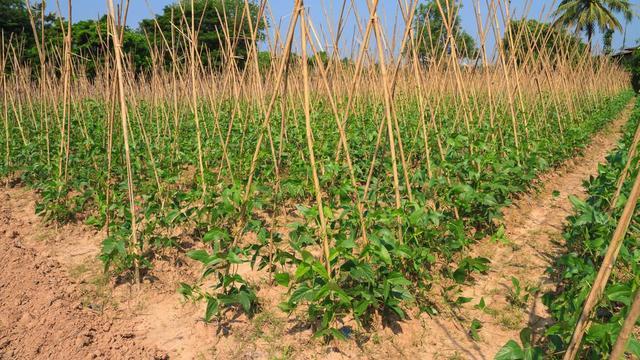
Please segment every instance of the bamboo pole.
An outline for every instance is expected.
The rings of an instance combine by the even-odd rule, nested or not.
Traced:
[[[589,325],[589,321],[592,311],[600,299],[602,295],[616,260],[626,234],[629,225],[633,216],[640,192],[640,172],[636,177],[627,201],[609,245],[591,289],[573,333],[572,338],[563,358],[565,360],[571,360],[575,359],[578,353],[583,335]]]
[[[640,141],[640,124],[638,124],[632,141],[630,145],[628,154],[627,155],[627,160],[624,167],[617,180],[616,185],[616,190],[609,205],[609,213],[611,213],[615,208],[622,191],[623,186],[629,172],[632,163],[635,159],[639,141]]]
[[[609,358],[611,360],[618,360],[623,358],[627,343],[629,339],[635,328],[636,323],[640,315],[640,290],[637,290],[633,301],[628,314],[619,333]]]
[[[115,16],[113,0],[108,0],[109,14],[109,18],[111,26],[111,33],[115,52],[116,78],[118,89],[122,130],[124,145],[127,174],[128,194],[131,219],[131,237],[132,241],[130,247],[132,253],[139,257],[140,252],[137,238],[136,215],[134,197],[134,187],[131,163],[130,147],[129,145],[127,104],[125,99],[124,86],[124,78],[122,60],[122,50],[119,33],[118,29],[115,22]],[[140,270],[137,258],[134,262],[134,280],[136,284],[140,284]]]
[[[313,140],[313,132],[311,126],[311,118],[310,109],[311,111],[310,96],[311,96],[309,83],[310,83],[307,52],[307,26],[304,17],[304,5],[302,0],[298,0],[298,6],[295,11],[299,14],[295,17],[300,19],[301,35],[300,33],[301,43],[304,92],[304,104],[305,130],[311,170],[312,170],[312,176],[315,192],[315,198],[319,216],[320,224],[320,233],[323,247],[325,266],[329,277],[331,277],[331,271],[330,252],[322,196],[322,191],[318,177],[316,160],[315,156]]]

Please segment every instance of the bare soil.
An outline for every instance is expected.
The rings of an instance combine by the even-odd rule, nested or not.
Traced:
[[[129,321],[101,314],[97,306],[83,303],[84,296],[82,287],[70,277],[69,272],[60,261],[47,252],[38,250],[34,242],[41,241],[52,234],[34,214],[32,194],[25,190],[11,189],[0,193],[0,263],[2,267],[0,274],[0,359],[166,359],[167,354],[140,341]],[[65,249],[63,258],[69,258],[86,256],[95,257],[95,248],[83,247],[79,237],[64,237],[72,240]],[[79,234],[73,230],[69,235]]]
[[[105,234],[76,223],[59,227],[47,225],[35,214],[36,193],[21,186],[0,188],[0,317],[0,359],[78,359],[93,358],[116,359],[192,359],[351,358],[490,359],[508,339],[517,339],[519,330],[526,326],[540,328],[550,320],[540,300],[541,294],[552,285],[544,272],[562,251],[562,231],[564,219],[573,211],[567,195],[586,196],[581,182],[597,173],[597,166],[615,146],[621,129],[629,114],[629,106],[617,120],[596,136],[584,153],[540,178],[538,191],[523,195],[504,211],[505,235],[501,242],[486,238],[469,249],[469,255],[487,257],[492,261],[490,270],[462,288],[456,296],[471,297],[472,301],[459,308],[450,308],[435,317],[415,314],[408,320],[386,324],[368,334],[354,333],[353,341],[325,343],[312,339],[309,327],[295,318],[284,315],[275,306],[284,299],[284,289],[272,286],[266,274],[242,270],[257,288],[263,311],[253,318],[232,314],[222,323],[206,324],[202,321],[203,305],[183,302],[176,290],[180,281],[190,282],[197,278],[201,268],[180,254],[169,251],[154,260],[155,268],[138,288],[104,277],[97,255]],[[531,298],[519,304],[512,297],[512,276],[531,292]],[[469,329],[474,318],[480,321],[479,340],[472,340]],[[475,308],[482,298],[486,306],[483,310]]]

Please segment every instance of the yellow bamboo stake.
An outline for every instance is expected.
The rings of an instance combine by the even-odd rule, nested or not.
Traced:
[[[575,359],[580,348],[580,344],[585,331],[589,325],[589,321],[592,311],[600,299],[602,295],[616,260],[626,234],[629,225],[633,216],[640,192],[640,176],[637,175],[628,199],[618,223],[604,258],[587,299],[586,300],[581,314],[574,330],[571,341],[563,358],[565,360],[571,360]]]
[[[122,59],[122,49],[118,29],[115,22],[115,14],[113,4],[113,0],[108,0],[109,12],[109,18],[112,32],[111,32],[115,54],[116,73],[117,75],[116,79],[118,87],[122,130],[124,143],[127,172],[128,194],[131,218],[131,235],[132,243],[130,247],[134,255],[139,255],[139,249],[137,241],[136,215],[134,197],[134,187],[132,171],[128,132],[128,122],[127,105],[124,92],[124,81]],[[140,283],[140,274],[138,261],[134,260],[134,279],[137,285]]]
[[[637,290],[632,304],[628,314],[619,333],[609,358],[609,360],[618,360],[623,358],[626,347],[628,341],[630,336],[633,332],[637,321],[640,316],[640,290]]]
[[[301,42],[302,62],[303,74],[304,96],[304,105],[305,125],[307,144],[311,169],[315,192],[315,196],[317,205],[320,223],[320,231],[325,259],[325,266],[329,277],[331,277],[330,250],[326,227],[326,220],[323,207],[322,192],[317,172],[317,168],[313,142],[313,132],[311,127],[310,100],[309,74],[307,52],[307,30],[306,21],[304,21],[304,9],[303,1],[299,0],[298,6],[296,10],[298,14],[297,18],[301,18],[300,24],[301,30]]]

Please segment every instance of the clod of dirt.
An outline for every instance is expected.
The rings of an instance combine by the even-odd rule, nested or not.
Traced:
[[[0,262],[3,266],[0,276],[0,353],[0,359],[84,359],[88,358],[109,359],[167,359],[166,354],[154,349],[148,348],[132,336],[131,324],[115,322],[105,317],[78,307],[80,298],[62,265],[51,259],[42,259],[42,254],[33,250],[15,246],[16,239],[6,236],[0,236]],[[6,229],[17,225],[12,218],[0,220],[0,228]]]

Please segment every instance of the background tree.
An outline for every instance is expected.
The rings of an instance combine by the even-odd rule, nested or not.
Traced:
[[[636,49],[632,58],[631,64],[630,67],[632,74],[632,85],[635,90],[635,91],[640,93],[640,49]]]
[[[30,21],[29,14],[25,0],[0,0],[0,31],[3,32],[6,40],[11,39],[22,43],[24,49],[23,58],[28,61],[37,60],[38,56]],[[43,10],[42,3],[34,3],[31,9],[37,28],[40,28],[42,19],[41,14]],[[44,16],[44,26],[46,30],[50,30],[55,24],[57,17],[51,13]]]
[[[21,0],[0,0],[0,28],[4,33],[6,38],[8,38],[12,35],[16,36],[20,36],[29,34],[31,29],[30,21],[25,1]]]
[[[562,0],[554,14],[557,17],[554,24],[575,28],[576,33],[585,32],[590,49],[592,46],[592,39],[597,28],[604,32],[608,29],[613,30],[622,30],[622,26],[616,16],[621,14],[630,22],[634,16],[632,6],[628,0]]]
[[[634,51],[629,57],[622,57],[620,61],[623,66],[631,73],[631,83],[633,88],[636,92],[640,93],[640,48]]]
[[[507,53],[513,52],[517,61],[521,64],[525,61],[527,56],[531,56],[531,60],[536,60],[541,56],[547,57],[547,60],[553,63],[563,58],[572,59],[579,59],[583,54],[586,49],[586,45],[579,37],[569,33],[566,29],[559,27],[555,27],[549,24],[529,19],[511,21],[503,39],[504,48]]]
[[[273,62],[272,56],[271,52],[267,51],[260,51],[258,54],[258,66],[261,73],[265,73],[270,70],[271,67]]]
[[[113,51],[112,45],[107,43],[107,30],[108,28],[107,17],[103,16],[100,20],[87,20],[78,22],[72,25],[73,36],[72,41],[72,52],[90,59],[86,63],[88,67],[86,70],[89,76],[94,77],[98,60],[100,62],[104,61],[104,55]],[[135,31],[128,27],[125,27],[123,36],[122,47],[124,55],[128,57],[134,67],[135,72],[140,72],[149,69],[150,65],[150,56],[147,42],[144,36],[139,32]]]
[[[84,20],[72,24],[72,53],[84,59],[83,63],[86,75],[90,78],[94,77],[99,66],[104,63],[107,56],[113,53],[113,45],[108,42],[107,29],[108,31],[107,17],[104,16],[98,20]],[[130,60],[136,72],[141,72],[150,68],[150,54],[145,36],[139,32],[127,27],[124,30],[122,45],[123,54]],[[62,48],[64,41],[63,33],[60,26],[64,27],[68,24],[66,20],[60,19],[52,26],[45,30],[46,43],[48,47],[53,47]],[[37,51],[34,46],[33,51]]]
[[[329,63],[329,56],[326,51],[319,51],[317,54],[320,60],[326,69]],[[308,57],[308,62],[311,67],[315,67],[317,64],[317,60],[315,56],[316,55],[310,55],[309,59]]]
[[[226,30],[234,46],[233,53],[239,64],[245,63],[251,44],[252,37],[249,22],[244,15],[245,0],[194,0],[195,23],[199,31],[198,36],[199,47],[202,51],[203,61],[206,65],[220,66],[223,59],[223,48],[227,46],[224,36]],[[160,28],[166,38],[171,39],[172,24],[179,29],[186,29],[186,25],[190,26],[192,14],[191,9],[191,0],[182,0],[164,8],[162,13],[154,19],[143,20],[140,24],[140,30],[152,36]],[[254,29],[258,25],[258,35],[256,41],[264,40],[267,25],[264,20],[258,21],[259,6],[252,0],[249,4],[249,11],[251,15]],[[161,36],[153,36],[159,48],[163,48],[163,41]],[[184,56],[185,46],[178,46],[179,54]]]
[[[430,0],[417,6],[413,24],[416,36],[418,40],[418,53],[422,61],[426,62],[445,54],[451,54],[452,44],[449,43],[447,30],[443,16],[437,5],[436,0]],[[460,12],[461,4],[456,3],[451,8],[452,14],[446,14],[452,21],[452,34],[459,58],[473,58],[477,56],[478,51],[474,38],[465,31],[461,26]],[[443,11],[447,11],[446,7],[442,5]]]
[[[603,35],[603,50],[604,54],[610,55],[612,53],[613,49],[612,43],[613,39],[614,30],[610,29],[606,29]]]

